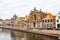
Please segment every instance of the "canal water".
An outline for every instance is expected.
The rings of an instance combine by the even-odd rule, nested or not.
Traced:
[[[4,30],[2,31],[1,29],[0,34],[0,40],[58,40],[58,38],[57,37],[53,37],[44,35],[35,34],[29,33],[20,32],[8,30]]]

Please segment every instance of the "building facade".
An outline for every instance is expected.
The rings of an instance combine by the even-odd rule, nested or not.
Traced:
[[[24,28],[22,27],[26,28],[28,26],[28,22],[27,17],[19,17],[16,19],[16,23],[19,28]]]
[[[51,13],[47,13],[47,14],[42,20],[43,24],[42,22],[43,25],[41,26],[44,28],[54,28],[55,26],[55,15],[54,17]]]
[[[0,26],[4,26],[3,21],[4,20],[0,19]]]
[[[43,12],[40,8],[40,10],[36,10],[36,8],[33,9],[35,10],[31,10],[29,15],[24,17],[18,17],[16,20],[16,22],[19,28],[20,27],[23,28],[21,27],[26,28],[26,27],[29,28],[52,28],[56,27],[56,18],[54,17],[57,17],[51,14],[52,13],[49,13],[45,12],[47,13]]]
[[[17,26],[15,21],[17,20],[14,20],[6,19],[4,20],[0,20],[0,26],[9,27],[16,27]]]
[[[56,17],[56,28],[58,28],[59,30],[60,26],[60,11]]]
[[[16,24],[16,20],[17,16],[15,15],[10,19],[4,19],[6,20],[0,19],[0,26],[9,27],[16,27],[17,25]]]
[[[29,16],[30,16],[29,24],[31,28],[41,28],[42,26],[42,19],[45,17],[46,13],[42,12],[40,8],[40,10],[36,10],[36,8],[34,8],[34,10],[30,12]]]

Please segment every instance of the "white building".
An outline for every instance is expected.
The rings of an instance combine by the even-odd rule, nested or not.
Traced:
[[[60,11],[56,17],[56,28],[58,28],[59,30],[60,26]]]

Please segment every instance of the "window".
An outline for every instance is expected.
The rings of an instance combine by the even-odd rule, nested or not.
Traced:
[[[34,15],[34,20],[36,20],[36,15]]]
[[[41,21],[44,22],[44,20]]]
[[[55,25],[55,22],[54,23]]]
[[[35,28],[36,23],[34,22],[33,24]]]
[[[58,16],[58,19],[60,19],[60,16]]]
[[[57,24],[57,28],[60,28],[60,24]]]
[[[47,24],[47,29],[49,26],[49,24]]]
[[[45,22],[47,22],[46,19]]]
[[[48,21],[49,23],[49,20]]]
[[[52,27],[52,24],[50,24],[50,27]]]
[[[51,21],[52,23],[52,18]]]
[[[11,26],[11,24],[7,24],[7,26]]]
[[[59,20],[56,21],[59,22]]]
[[[46,24],[45,23],[44,28],[46,28]]]

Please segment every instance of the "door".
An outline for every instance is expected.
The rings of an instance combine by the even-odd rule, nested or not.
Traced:
[[[33,25],[35,29],[35,27],[36,23],[34,21]]]

